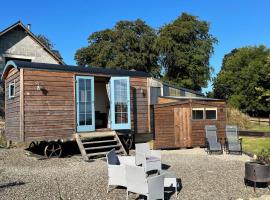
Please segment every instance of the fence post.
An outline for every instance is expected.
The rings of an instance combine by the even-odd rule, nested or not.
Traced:
[[[270,126],[270,113],[269,115],[269,128]]]

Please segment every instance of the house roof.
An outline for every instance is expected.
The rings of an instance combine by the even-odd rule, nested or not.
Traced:
[[[130,70],[118,69],[113,69],[94,67],[86,67],[80,66],[62,65],[55,64],[41,63],[37,63],[24,61],[14,60],[10,60],[12,61],[8,61],[3,71],[2,77],[2,81],[5,78],[8,72],[11,68],[21,69],[22,68],[29,69],[44,70],[55,71],[76,72],[80,73],[99,74],[111,76],[124,76],[147,77],[151,77],[151,75],[145,72],[139,71]]]
[[[202,96],[204,96],[204,94],[198,91],[193,90],[181,87],[175,86],[175,85],[164,82],[163,81],[163,85],[177,89],[181,90],[195,94]]]
[[[17,22],[0,32],[0,37],[7,33],[11,30],[17,27],[21,27],[27,34],[41,46],[43,47],[45,51],[49,53],[53,58],[59,62],[59,64],[65,64],[55,53],[44,45],[27,27],[25,27],[24,24],[20,21]]]

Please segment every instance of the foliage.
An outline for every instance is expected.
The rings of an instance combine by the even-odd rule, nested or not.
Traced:
[[[264,137],[242,137],[243,139],[242,138],[243,151],[249,153],[256,154],[254,155],[259,155],[260,153],[264,149],[268,149],[270,146],[270,138]]]
[[[39,40],[39,41],[45,45],[48,49],[52,50],[54,48],[54,44],[44,35],[40,34],[36,36]]]
[[[45,36],[41,34],[40,34],[36,36],[41,43],[43,44],[50,50],[59,58],[62,60],[62,57],[59,51],[54,49],[54,44]]]
[[[213,46],[218,40],[209,33],[209,28],[210,26],[208,22],[199,20],[196,16],[194,16],[184,13],[182,15],[172,22],[162,27],[159,31],[159,35],[157,45],[160,55],[160,61],[165,70],[165,75],[164,80],[168,81],[180,86],[200,91],[202,87],[207,87],[207,82],[210,78],[212,68],[210,67],[209,60],[214,51]]]
[[[156,51],[154,46],[156,41],[157,36],[155,30],[149,26],[143,21],[139,19],[133,21],[119,21],[112,29],[108,29],[91,34],[88,39],[89,46],[80,49],[76,51],[75,58],[78,65],[86,65],[91,66],[112,68],[119,67],[130,70],[133,69],[152,73],[156,76],[159,76],[159,67],[157,63],[158,55]]]
[[[268,164],[270,164],[270,147],[269,147],[265,149],[262,149],[261,153],[260,151],[257,158],[257,159],[262,162]]]
[[[242,113],[237,109],[230,107],[228,107],[227,110],[227,124],[236,125],[241,129],[248,129],[249,125],[249,116],[245,115],[247,114]]]
[[[209,64],[209,59],[213,52],[213,45],[218,41],[209,32],[209,23],[205,21],[200,20],[195,16],[184,13],[172,22],[162,27],[157,31],[149,26],[143,21],[139,19],[132,21],[119,21],[113,28],[95,32],[88,37],[88,46],[77,50],[75,55],[75,59],[79,65],[84,65],[108,68],[120,67],[126,69],[134,69],[151,73],[155,77],[159,78],[163,76],[163,80],[176,85],[200,91],[201,87],[205,87],[210,78],[210,74],[212,69]]]
[[[251,115],[269,115],[270,99],[270,50],[262,45],[258,47],[245,47],[233,50],[228,54],[224,57],[221,70],[218,74],[213,83],[214,92],[214,96],[217,98],[226,99],[230,105],[241,110],[243,112],[245,112]]]

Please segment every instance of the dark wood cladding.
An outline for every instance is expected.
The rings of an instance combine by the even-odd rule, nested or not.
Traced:
[[[130,94],[131,110],[131,117],[132,131],[133,129],[135,133],[141,134],[150,132],[149,131],[149,108],[148,104],[147,87],[147,78],[145,77],[130,77],[130,84],[131,90]]]
[[[219,101],[217,102],[213,101],[179,101],[177,102],[163,99],[163,104],[157,104],[154,109],[155,125],[155,133],[154,148],[159,149],[174,148],[191,147],[204,146],[205,142],[205,125],[217,125],[218,137],[224,141],[225,136],[226,116],[226,106],[225,102]],[[192,120],[192,108],[217,108],[217,120]]]
[[[25,68],[24,75],[24,126],[25,140],[50,140],[67,138],[71,138],[75,131],[75,115],[74,92],[74,74],[72,73],[35,70],[26,70]],[[44,91],[37,90],[37,86],[38,84],[44,87]]]
[[[20,141],[21,140],[20,135],[20,71],[17,70],[13,68],[9,72],[6,78],[5,83],[5,100],[6,98],[5,105],[5,111],[6,109],[5,116],[5,135],[8,140],[16,141]],[[15,83],[15,97],[13,98],[9,98],[9,92],[8,94],[9,88],[9,84],[11,83]]]

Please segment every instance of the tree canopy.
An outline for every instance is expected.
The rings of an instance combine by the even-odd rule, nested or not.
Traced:
[[[213,45],[218,41],[209,32],[209,23],[198,19],[198,17],[184,13],[172,22],[162,27],[157,31],[148,25],[143,21],[139,19],[132,21],[119,21],[113,28],[95,32],[88,37],[88,46],[78,49],[75,55],[75,59],[78,65],[82,65],[111,68],[118,67],[126,69],[133,69],[148,72],[155,76],[160,78],[175,85],[181,86],[200,91],[202,87],[207,86],[207,83],[210,78],[211,68],[209,64],[209,59],[213,52]]]
[[[48,49],[52,51],[56,56],[62,60],[62,57],[59,51],[54,49],[54,45],[51,41],[51,40],[46,37],[45,35],[40,34],[36,36],[41,43],[45,45]]]
[[[270,49],[266,48],[266,47],[262,45],[258,47],[254,46],[250,46],[236,49],[232,50],[229,54],[225,55],[223,61],[221,69],[217,76],[214,80],[213,85],[214,97],[219,98],[226,99],[229,104],[239,109],[252,115],[264,115],[269,114],[270,102]]]
[[[165,68],[165,79],[178,85],[181,86],[196,90],[201,90],[201,87],[206,87],[207,83],[210,78],[212,68],[210,67],[209,60],[214,51],[213,46],[218,40],[209,33],[209,23],[205,21],[201,21],[195,16],[190,15],[186,13],[184,13],[171,23],[166,25],[159,30],[158,47],[160,54],[162,66]]]
[[[149,26],[142,20],[139,19],[135,21],[121,21],[117,22],[115,26],[111,29],[107,29],[102,31],[95,32],[89,36],[88,41],[89,45],[86,47],[80,49],[76,51],[75,57],[77,64],[82,65],[111,68],[120,67],[124,69],[133,69],[153,73],[158,73],[159,71],[157,63],[158,55],[154,47],[156,40],[157,35],[154,29]]]

